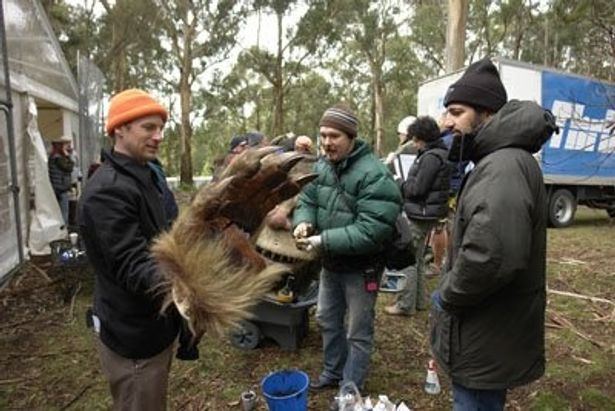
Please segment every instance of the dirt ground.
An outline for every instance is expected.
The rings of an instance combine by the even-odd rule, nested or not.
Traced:
[[[615,224],[602,212],[582,208],[573,227],[549,231],[548,265],[549,300],[546,325],[548,367],[545,376],[536,383],[510,391],[506,410],[615,410],[615,246]],[[93,283],[91,270],[84,266],[67,267],[52,263],[49,259],[36,259],[25,266],[0,292],[0,410],[101,410],[111,408],[106,384],[100,372],[93,344],[93,334],[85,326],[84,315],[91,302]],[[297,351],[283,351],[272,341],[264,341],[259,348],[249,351],[238,350],[227,341],[204,338],[200,345],[200,359],[193,362],[174,361],[169,389],[169,410],[239,410],[238,399],[242,391],[253,388],[259,396],[257,410],[267,410],[258,384],[269,371],[298,367],[314,378],[320,370],[322,358],[318,328],[310,314],[310,331]],[[369,395],[386,394],[396,402],[402,400],[414,410],[450,410],[451,400],[448,382],[444,375],[440,375],[443,391],[434,397],[424,392],[425,367],[429,358],[427,313],[411,318],[393,318],[383,314],[383,307],[392,301],[393,295],[381,294],[377,309],[377,347],[367,388]],[[309,393],[309,410],[324,410],[336,393]],[[436,287],[437,278],[430,278],[429,289]]]

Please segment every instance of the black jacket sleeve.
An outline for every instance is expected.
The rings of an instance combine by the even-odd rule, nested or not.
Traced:
[[[402,185],[402,191],[405,199],[408,200],[424,199],[430,191],[438,174],[440,168],[441,162],[440,158],[434,154],[426,153],[417,159],[418,163],[418,171],[415,176],[411,176],[410,171],[407,179]]]
[[[83,208],[84,220],[92,236],[98,240],[96,245],[109,268],[108,275],[112,276],[115,283],[130,292],[143,295],[151,293],[161,280],[156,263],[149,251],[149,243],[140,226],[139,211],[140,213],[139,201],[144,201],[138,194],[128,189],[118,190],[113,187],[107,187],[99,190],[88,199]]]

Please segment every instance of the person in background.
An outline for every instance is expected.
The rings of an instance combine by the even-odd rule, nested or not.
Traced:
[[[321,327],[324,358],[324,369],[316,380],[311,383],[311,390],[320,390],[350,381],[363,390],[374,345],[374,321],[378,284],[384,268],[384,253],[387,243],[392,240],[396,218],[400,211],[401,194],[390,173],[374,154],[368,144],[357,137],[358,119],[346,105],[337,105],[326,110],[320,120],[320,137],[324,156],[319,157],[314,169],[318,178],[303,188],[293,215],[293,233],[298,247],[318,250],[322,257],[323,269],[321,273],[316,318]]]
[[[303,135],[302,136],[298,136],[295,140],[294,145],[294,150],[297,152],[305,154],[313,154],[313,143],[311,138],[307,136]]]
[[[69,197],[72,186],[72,175],[75,163],[70,154],[72,141],[70,137],[64,136],[52,141],[50,154],[48,158],[48,170],[50,181],[60,208],[64,224],[67,226],[69,222]]]
[[[441,270],[445,263],[446,255],[446,251],[448,247],[456,206],[457,196],[470,161],[466,159],[461,159],[458,161],[449,161],[451,169],[448,206],[449,210],[447,218],[442,220],[443,225],[439,224],[432,232],[431,237],[431,244],[434,258],[427,275],[439,275]],[[445,112],[440,119],[441,137],[448,150],[450,150],[454,139],[454,135],[450,130],[445,128],[444,125],[446,114]]]
[[[265,146],[268,144],[267,140],[264,134],[258,131],[251,131],[246,134],[247,143],[248,147],[253,148],[257,148]]]
[[[414,315],[417,310],[425,310],[427,299],[425,293],[425,251],[427,238],[432,228],[437,225],[439,220],[447,215],[447,206],[450,172],[447,156],[447,150],[440,137],[440,130],[435,120],[427,116],[418,117],[408,128],[407,134],[413,141],[418,150],[418,154],[405,180],[402,184],[402,191],[404,198],[404,210],[410,222],[412,234],[412,241],[416,257],[416,263],[413,270],[409,270],[406,275],[407,279],[404,289],[396,295],[396,301],[393,305],[385,307],[385,313],[392,315]]]
[[[545,371],[544,324],[546,301],[546,194],[541,169],[533,156],[557,128],[553,116],[534,102],[507,101],[507,94],[495,65],[486,57],[469,66],[460,79],[449,87],[444,99],[447,114],[444,125],[455,135],[448,157],[453,161],[470,160],[476,165],[466,178],[459,193],[451,240],[450,254],[437,289],[432,295],[431,322],[431,349],[440,367],[452,380],[453,410],[503,410],[508,389],[538,379]]]
[[[89,260],[94,268],[96,281],[94,294],[93,321],[97,337],[97,348],[103,372],[109,383],[114,410],[166,410],[168,379],[172,356],[178,337],[180,341],[177,359],[196,359],[199,353],[189,337],[179,331],[187,331],[175,306],[171,305],[161,314],[163,297],[155,292],[162,282],[161,271],[148,249],[154,238],[169,227],[173,219],[164,203],[164,188],[159,172],[151,165],[156,159],[162,139],[162,131],[168,116],[167,110],[150,95],[140,89],[130,89],[115,95],[110,101],[106,130],[113,142],[112,150],[103,150],[103,162],[89,180],[79,202],[79,225]]]

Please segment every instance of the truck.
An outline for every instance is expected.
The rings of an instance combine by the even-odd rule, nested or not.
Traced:
[[[615,123],[615,84],[588,77],[562,72],[551,68],[500,58],[492,58],[499,71],[501,79],[508,93],[508,99],[531,100],[550,110],[556,117],[560,132],[552,136],[535,156],[541,167],[547,192],[548,221],[551,227],[565,227],[572,223],[578,205],[605,210],[611,218],[615,217],[615,136],[613,128]],[[438,119],[444,111],[443,100],[448,87],[463,75],[463,69],[419,84],[417,114],[431,116]]]

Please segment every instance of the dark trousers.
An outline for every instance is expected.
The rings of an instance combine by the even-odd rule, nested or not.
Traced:
[[[109,383],[113,401],[113,411],[138,411],[145,410],[162,411],[166,410],[168,378],[172,359],[174,344],[172,344],[163,351],[155,356],[150,358],[137,360],[125,358],[115,353],[97,338],[97,346],[102,370]]]

